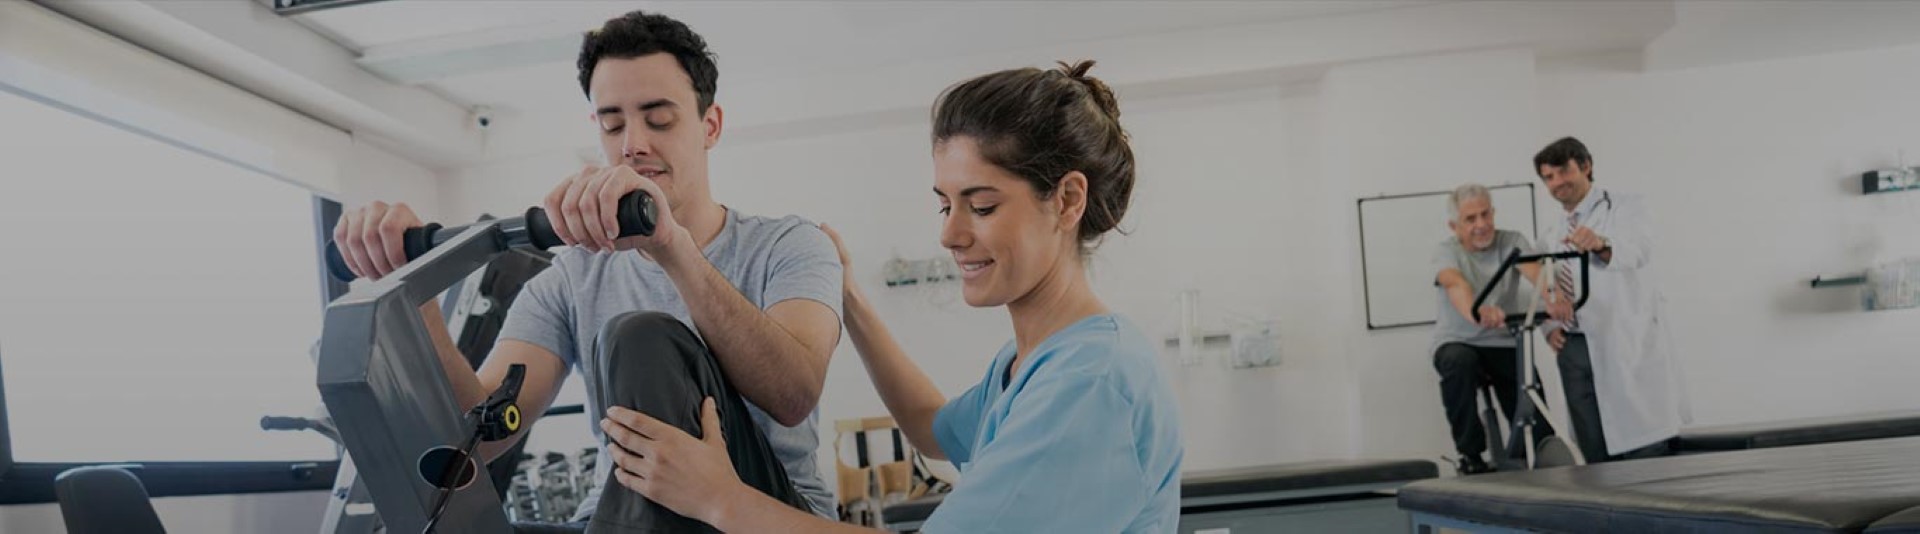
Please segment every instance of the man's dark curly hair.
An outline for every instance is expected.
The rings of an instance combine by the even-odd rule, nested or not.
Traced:
[[[673,56],[690,78],[698,99],[698,111],[703,115],[712,104],[717,90],[717,67],[704,39],[683,23],[664,15],[634,11],[608,21],[599,29],[587,32],[584,36],[577,62],[579,81],[584,94],[591,98],[590,85],[595,68],[602,59],[630,59],[665,52]]]

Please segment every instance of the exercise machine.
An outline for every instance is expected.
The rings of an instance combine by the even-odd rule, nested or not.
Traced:
[[[480,477],[470,454],[460,454],[482,440],[505,438],[518,431],[517,408],[511,404],[518,387],[511,379],[478,407],[457,406],[418,308],[503,253],[517,249],[543,249],[561,245],[544,210],[530,208],[524,216],[449,227],[432,224],[406,230],[403,246],[410,262],[385,278],[361,285],[328,306],[324,319],[317,374],[317,385],[346,452],[322,528],[323,534],[368,532],[377,523],[391,532],[512,532],[497,489],[489,477]],[[640,191],[620,198],[618,217],[621,236],[651,235],[655,223],[652,199]],[[353,278],[334,243],[327,244],[328,271],[343,281]]]
[[[1520,355],[1519,372],[1521,402],[1516,402],[1515,414],[1505,414],[1511,434],[1504,438],[1500,422],[1499,404],[1489,388],[1481,388],[1485,405],[1481,418],[1489,439],[1494,464],[1504,471],[1563,465],[1585,465],[1587,461],[1577,447],[1568,445],[1567,438],[1573,428],[1556,417],[1546,399],[1544,386],[1539,377],[1535,357],[1534,334],[1549,315],[1539,307],[1547,288],[1556,287],[1557,261],[1579,261],[1579,297],[1573,306],[1576,311],[1585,305],[1588,295],[1589,266],[1587,254],[1573,251],[1555,253],[1524,255],[1516,248],[1504,260],[1492,279],[1477,295],[1472,307],[1473,320],[1480,321],[1480,308],[1509,273],[1525,263],[1540,263],[1541,278],[1524,313],[1509,313],[1505,319],[1506,326],[1515,339],[1515,346]],[[1536,432],[1536,421],[1544,421],[1556,430],[1553,435],[1543,436]],[[1514,459],[1513,451],[1525,450],[1524,458]]]

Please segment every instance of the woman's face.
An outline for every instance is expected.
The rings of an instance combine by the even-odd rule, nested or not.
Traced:
[[[963,296],[969,305],[977,307],[999,306],[1018,301],[1033,292],[1045,279],[1079,268],[1075,238],[1079,207],[1070,205],[1072,195],[1057,194],[1042,200],[1033,187],[1025,180],[980,158],[976,142],[968,137],[956,137],[936,144],[934,151],[934,186],[944,223],[940,238],[942,246],[950,250],[963,275]],[[1078,184],[1079,191],[1084,191],[1084,177]]]

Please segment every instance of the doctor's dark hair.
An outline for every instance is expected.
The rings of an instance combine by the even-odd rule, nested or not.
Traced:
[[[1573,137],[1564,137],[1546,146],[1535,155],[1533,171],[1538,176],[1540,166],[1565,166],[1571,161],[1589,169],[1589,181],[1593,180],[1591,173],[1592,158],[1586,146],[1580,141]]]
[[[671,54],[688,75],[697,96],[698,112],[703,116],[712,104],[717,90],[717,67],[704,39],[683,23],[664,15],[634,11],[605,22],[603,26],[584,35],[577,61],[578,79],[584,94],[591,99],[590,82],[598,63],[604,59],[633,59],[657,53]]]
[[[1129,205],[1135,178],[1135,161],[1128,137],[1118,121],[1120,111],[1114,94],[1105,83],[1086,74],[1096,62],[1087,59],[1073,64],[1062,62],[1054,69],[1023,68],[996,72],[962,82],[943,91],[932,109],[932,140],[936,147],[956,137],[972,138],[985,161],[1027,181],[1044,200],[1054,195],[1064,175],[1078,170],[1087,177],[1087,204],[1077,232],[1082,254],[1088,253],[1105,233],[1115,229]]]

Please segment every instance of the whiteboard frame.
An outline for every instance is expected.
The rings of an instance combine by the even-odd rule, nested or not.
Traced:
[[[1363,304],[1366,314],[1366,327],[1369,331],[1436,324],[1437,320],[1431,320],[1381,325],[1375,324],[1371,302],[1371,294],[1366,253],[1366,231],[1364,207],[1366,202],[1392,200],[1451,194],[1451,190],[1436,191],[1390,195],[1385,194],[1357,199],[1356,206],[1356,214],[1359,224],[1359,244],[1362,271],[1361,276],[1363,287]],[[1539,233],[1538,202],[1536,184],[1532,182],[1511,183],[1486,187],[1491,191],[1494,190],[1521,187],[1525,187],[1528,191],[1532,235],[1528,237],[1537,241]]]

